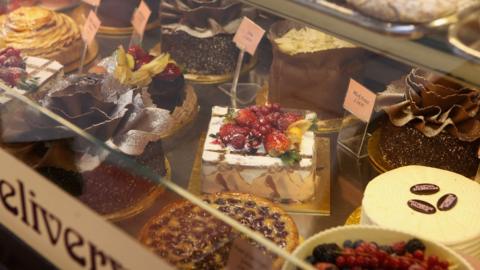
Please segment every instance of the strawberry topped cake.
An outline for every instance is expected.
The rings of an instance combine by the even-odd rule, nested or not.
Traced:
[[[306,111],[296,111],[284,110],[277,104],[268,104],[264,106],[253,106],[239,110],[235,110],[224,107],[213,107],[211,119],[208,132],[209,136],[205,142],[202,158],[202,193],[212,193],[226,191],[235,191],[248,193],[284,203],[303,202],[313,198],[316,189],[315,172],[316,165],[315,154],[315,141],[312,124],[316,118],[316,114]]]

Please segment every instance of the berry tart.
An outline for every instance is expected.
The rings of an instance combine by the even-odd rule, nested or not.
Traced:
[[[315,114],[303,111],[290,111],[284,110],[277,104],[269,104],[264,106],[254,106],[238,110],[234,110],[224,107],[213,107],[211,119],[208,132],[209,136],[205,142],[202,158],[202,192],[209,193],[228,191],[236,191],[252,194],[283,203],[304,202],[314,197],[316,188],[315,171],[316,167],[315,140],[314,132],[310,130],[315,119]]]
[[[156,216],[151,219],[141,230],[139,238],[142,243],[175,266],[180,269],[206,269],[210,270],[221,269],[226,265],[233,241],[238,238],[247,238],[220,220],[212,216],[205,210],[187,201],[180,201],[167,206]],[[299,238],[295,222],[282,209],[273,205],[270,201],[247,194],[235,193],[219,193],[204,196],[203,200],[215,208],[253,230],[258,232],[288,252],[292,252],[299,243]],[[275,258],[274,268],[278,268],[283,261],[279,258]],[[259,248],[265,252],[265,256],[274,256],[261,247]],[[257,245],[252,241],[252,245]]]
[[[305,259],[310,263],[320,270],[351,269],[378,269],[391,270],[398,269],[421,270],[448,270],[450,266],[450,262],[435,255],[425,256],[426,247],[421,240],[414,238],[407,241],[402,241],[396,242],[390,245],[379,245],[375,242],[371,242],[360,240],[345,240],[341,248],[337,243],[328,243],[317,245],[313,250],[312,254]]]

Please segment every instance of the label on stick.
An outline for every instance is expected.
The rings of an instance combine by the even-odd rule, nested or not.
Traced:
[[[233,40],[236,44],[238,48],[243,49],[250,54],[254,55],[257,48],[265,32],[265,30],[246,17],[244,17],[235,35]]]
[[[97,16],[93,11],[90,11],[82,30],[82,37],[83,41],[87,44],[87,46],[91,44],[94,39],[99,28],[100,28],[101,22]]]
[[[347,93],[345,98],[343,107],[348,111],[364,122],[369,122],[374,108],[376,98],[376,94],[372,92],[368,89],[351,78]]]
[[[143,36],[148,20],[151,14],[151,11],[147,4],[143,1],[141,1],[139,6],[134,13],[132,19],[132,24],[135,31],[139,34]]]

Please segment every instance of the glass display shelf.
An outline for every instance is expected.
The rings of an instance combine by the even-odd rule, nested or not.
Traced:
[[[220,91],[217,84],[209,85],[191,83],[198,99],[198,112],[188,124],[158,142],[158,148],[152,145],[153,154],[144,159],[139,159],[119,153],[101,138],[95,137],[24,96],[5,89],[19,108],[58,124],[54,132],[33,134],[38,142],[51,141],[49,136],[59,131],[67,131],[69,143],[67,148],[78,154],[79,149],[89,149],[90,156],[75,157],[73,165],[88,167],[82,173],[88,172],[90,168],[82,162],[106,162],[113,167],[133,176],[135,184],[139,178],[160,190],[154,191],[142,191],[136,195],[144,195],[137,206],[119,212],[104,214],[102,210],[93,208],[110,227],[104,227],[127,238],[108,238],[110,234],[97,239],[109,247],[134,239],[131,247],[144,251],[137,239],[148,234],[144,230],[146,224],[154,225],[151,220],[167,206],[179,201],[190,201],[190,206],[205,210],[213,217],[209,220],[214,224],[226,224],[223,228],[244,235],[252,250],[267,250],[279,257],[294,264],[303,269],[313,269],[303,259],[294,257],[276,244],[202,201],[192,189],[192,176],[198,168],[197,159],[210,122],[212,106],[230,106],[230,97]],[[477,75],[480,70],[479,64],[453,52],[446,41],[444,29],[434,34],[430,32],[426,34],[421,30],[390,26],[388,31],[366,21],[360,24],[328,5],[328,1],[284,0],[244,0],[243,2],[288,19],[301,22],[349,41],[373,52],[363,59],[363,69],[354,74],[363,84],[374,92],[382,92],[388,84],[405,76],[413,66],[425,67],[469,84],[480,85],[480,79]],[[379,173],[367,158],[359,159],[337,146],[338,126],[323,132],[318,132],[317,137],[324,143],[321,148],[322,180],[327,184],[323,186],[324,208],[321,213],[289,212],[297,227],[301,240],[306,239],[323,230],[344,225],[351,214],[360,207],[365,187]],[[272,45],[265,37],[260,44],[255,61],[256,67],[240,76],[240,82],[256,84],[268,92],[269,75],[272,62]],[[94,64],[111,55],[119,45],[129,46],[129,37],[124,35],[109,36],[101,32],[97,37],[99,52]],[[147,49],[155,49],[162,40],[161,32],[155,25],[152,30],[146,31],[142,46]],[[145,262],[130,254],[126,263],[132,265],[151,262],[166,263],[162,260],[156,261],[138,250]],[[1,110],[2,130],[11,129],[15,125],[9,125],[17,115]],[[278,19],[268,14],[255,21],[266,30]],[[60,259],[48,257],[37,247],[33,248],[53,264],[47,263],[41,269],[57,269]],[[86,201],[70,195],[71,199],[90,209],[92,201]],[[9,241],[18,242],[0,227],[0,240],[4,234]],[[259,105],[266,101],[259,92],[256,101]],[[160,154],[165,156],[166,163],[159,164],[157,158]],[[114,249],[115,254],[129,254],[127,250]],[[253,258],[261,262],[262,253]],[[159,173],[158,166],[165,170],[164,174]],[[216,252],[226,246],[215,246]],[[375,125],[371,125],[368,132],[375,130]],[[1,143],[10,143],[2,138]],[[3,246],[0,242],[0,257]],[[17,262],[19,257],[13,256]],[[257,265],[257,269],[265,269]]]
[[[283,18],[301,22],[351,42],[372,51],[413,66],[423,67],[449,76],[454,79],[473,85],[480,85],[480,80],[477,75],[480,71],[480,66],[478,60],[468,58],[461,54],[456,53],[454,48],[448,43],[448,25],[457,22],[457,17],[444,18],[448,22],[438,21],[437,24],[443,24],[442,28],[435,24],[428,26],[418,26],[412,25],[396,26],[392,24],[370,19],[364,16],[360,16],[349,8],[344,8],[344,1],[319,0],[243,0],[242,2],[252,5],[258,8],[277,15]]]

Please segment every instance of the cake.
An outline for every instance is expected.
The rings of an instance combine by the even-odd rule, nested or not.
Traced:
[[[102,22],[102,26],[122,28],[131,27],[132,25],[131,21],[135,10],[139,5],[141,1],[139,0],[124,0],[120,1],[116,0],[102,0],[98,9],[98,14],[99,18]],[[161,1],[155,0],[143,0],[148,6],[151,12],[148,22],[151,23],[158,19],[159,3]]]
[[[298,23],[287,21],[279,21],[270,27],[269,38],[273,47],[273,58],[269,78],[269,101],[277,102],[286,107],[310,110],[316,112],[319,119],[343,118],[343,102],[351,77],[359,80],[358,76],[361,72],[367,53],[363,49],[357,48],[353,45]]]
[[[5,45],[22,51],[22,53],[28,56],[34,56],[57,61],[64,65],[77,61],[80,57],[81,51],[83,44],[79,28],[75,22],[69,17],[64,14],[56,13],[50,10],[38,7],[22,7],[0,18],[0,26],[1,32],[0,37],[5,43]]]
[[[261,107],[255,106],[230,113],[228,107],[213,107],[211,119],[208,130],[209,137],[205,141],[202,157],[202,192],[207,193],[234,191],[252,194],[272,200],[287,203],[308,201],[313,198],[316,192],[316,173],[315,137],[313,131],[308,131],[315,114],[307,112],[283,112],[277,104]]]
[[[406,166],[385,173],[375,178],[367,185],[362,202],[362,209],[361,224],[370,225],[376,225],[412,233],[421,237],[442,243],[461,253],[480,258],[480,209],[477,202],[480,197],[480,185],[461,175],[444,170],[421,166]]]
[[[184,200],[170,204],[163,208],[161,212],[148,221],[141,230],[139,237],[141,242],[154,252],[179,269],[187,269],[210,270],[223,269],[226,265],[233,241],[239,238],[249,239],[222,221],[210,215],[207,211],[192,203]],[[288,252],[292,252],[298,244],[298,233],[294,221],[280,208],[268,201],[251,195],[236,193],[220,193],[204,196],[203,200],[212,207],[235,219],[247,227],[259,233]],[[273,270],[281,267],[282,259],[267,252],[264,247],[260,247],[263,253],[258,256],[271,256],[275,258]],[[257,242],[249,241],[253,245],[258,246]]]
[[[238,28],[243,15],[243,7],[240,2],[223,0],[203,1],[173,0],[163,0],[160,6],[160,12],[162,35],[162,51],[168,52],[176,62],[190,74],[203,75],[224,75],[234,72],[239,51],[233,41],[233,36]]]
[[[372,17],[388,22],[405,23],[427,23],[439,18],[441,18],[456,13],[458,0],[424,0],[420,1],[414,0],[347,0],[347,3],[351,5],[360,12]]]
[[[479,108],[480,102],[480,90],[463,86],[438,75],[419,69],[414,69],[406,78],[404,82],[392,84],[389,88],[395,91],[404,92],[406,98],[400,102],[383,108],[390,119],[379,126],[380,139],[378,147],[383,160],[388,165],[389,169],[409,165],[422,165],[454,171],[468,177],[475,177],[479,164],[477,156],[480,134]]]
[[[148,92],[153,103],[159,108],[167,109],[171,112],[173,112],[177,106],[182,106],[186,95],[185,90],[185,82],[183,74],[179,67],[174,62],[167,59],[168,64],[164,66],[163,70],[159,70],[152,75],[151,83],[148,86]],[[133,72],[138,71],[142,66],[151,62],[155,57],[147,53],[139,46],[131,46],[127,53],[127,58],[133,58],[134,64],[132,68]]]

